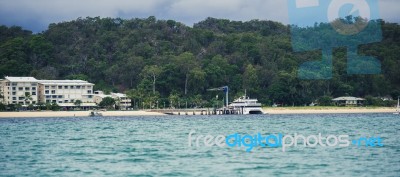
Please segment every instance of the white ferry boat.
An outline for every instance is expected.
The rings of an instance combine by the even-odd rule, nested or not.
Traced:
[[[243,115],[252,114],[264,114],[264,113],[262,109],[261,104],[260,102],[259,104],[257,99],[251,99],[245,95],[235,100],[230,104],[229,104],[228,108],[233,110],[239,114],[245,114]]]

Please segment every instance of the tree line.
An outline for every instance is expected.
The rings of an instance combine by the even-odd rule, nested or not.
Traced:
[[[19,27],[0,26],[0,76],[32,76],[38,79],[82,79],[96,84],[94,89],[109,92],[125,92],[134,100],[134,106],[142,107],[144,103],[153,106],[166,102],[169,106],[178,107],[190,101],[191,106],[209,106],[223,100],[223,93],[206,91],[208,89],[227,85],[230,89],[230,98],[241,96],[246,91],[248,96],[257,98],[265,105],[276,103],[284,105],[303,105],[323,99],[347,95],[372,98],[390,96],[396,99],[400,94],[400,59],[400,29],[398,24],[375,20],[381,27],[383,38],[381,42],[362,45],[358,48],[360,55],[367,55],[377,57],[382,62],[382,73],[375,75],[350,75],[346,74],[347,49],[343,47],[333,48],[333,78],[328,80],[303,80],[298,78],[298,68],[303,62],[321,59],[321,51],[293,52],[291,37],[291,30],[296,28],[276,22],[261,20],[253,20],[245,22],[222,19],[208,18],[190,27],[173,20],[158,20],[153,16],[142,19],[138,18],[130,19],[90,17],[77,19],[72,21],[50,24],[47,30],[37,34]],[[319,23],[312,28],[319,30],[318,36],[308,39],[317,41],[326,38],[332,38],[331,33],[326,30],[331,27],[325,23]]]

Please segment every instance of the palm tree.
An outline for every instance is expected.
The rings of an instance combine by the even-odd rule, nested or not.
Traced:
[[[82,101],[80,100],[76,100],[74,103],[74,105],[79,107],[80,105],[81,107]]]
[[[82,103],[82,101],[80,100],[75,100],[74,104],[75,106],[80,107]]]
[[[3,94],[2,93],[1,91],[0,93],[0,98],[4,98]]]
[[[23,96],[24,98],[24,105],[26,105],[26,102],[29,100],[33,100],[33,99],[30,94],[29,92],[25,92],[25,96]]]

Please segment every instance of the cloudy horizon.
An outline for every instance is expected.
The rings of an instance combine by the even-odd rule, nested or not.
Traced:
[[[21,26],[26,29],[36,32],[40,32],[46,30],[49,24],[74,20],[78,18],[95,17],[105,17],[129,19],[134,18],[146,18],[150,16],[154,16],[158,19],[171,19],[185,24],[189,26],[206,19],[207,17],[220,18],[232,20],[248,21],[253,19],[277,21],[285,24],[289,24],[288,11],[288,5],[287,0],[276,1],[272,0],[174,0],[149,0],[143,1],[121,0],[110,1],[106,0],[71,0],[67,1],[63,0],[4,0],[0,2],[0,25],[13,26]],[[400,5],[400,1],[396,0],[380,0],[379,3],[380,18],[389,22],[400,23],[398,8]],[[315,0],[298,0],[301,1],[317,1]]]

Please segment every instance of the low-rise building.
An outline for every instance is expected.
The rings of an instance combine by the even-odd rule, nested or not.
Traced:
[[[116,100],[116,104],[119,108],[121,110],[127,110],[127,108],[131,107],[131,99],[128,98],[126,94],[118,93],[111,93],[111,95],[113,95]]]
[[[340,97],[332,99],[333,102],[338,106],[358,106],[363,105],[363,104],[365,100],[366,99],[360,98],[349,96],[345,96],[347,97]]]
[[[116,107],[121,110],[127,110],[130,106],[131,108],[131,99],[130,99],[125,95],[127,94],[118,93],[114,93],[106,94],[105,95],[103,91],[95,91],[94,94],[94,101],[96,104],[100,104],[100,103],[104,98],[109,97],[113,98],[115,100],[115,104],[114,107]]]
[[[105,93],[102,91],[94,91],[94,101],[97,105],[100,104],[100,103],[104,98],[109,97],[113,97],[110,95],[103,94]]]

